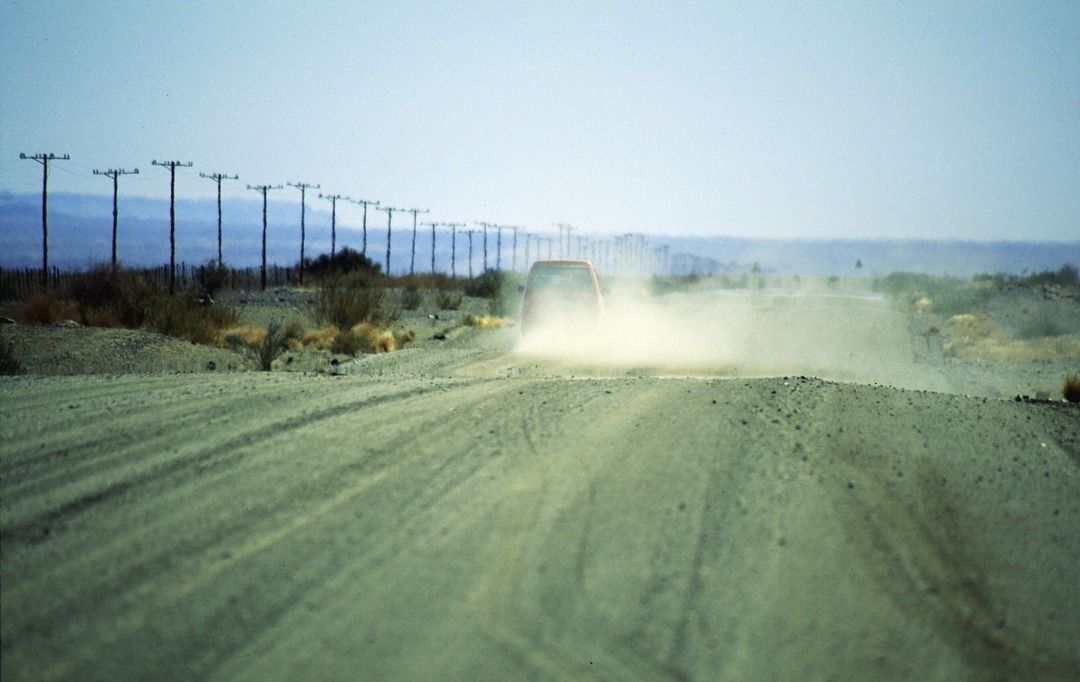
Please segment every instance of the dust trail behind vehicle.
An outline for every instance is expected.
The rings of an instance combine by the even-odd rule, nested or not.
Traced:
[[[515,350],[521,357],[541,359],[563,365],[637,368],[672,374],[715,374],[735,376],[808,375],[839,380],[887,384],[905,388],[950,391],[949,383],[940,373],[915,361],[915,345],[924,340],[910,334],[905,316],[884,298],[858,295],[847,296],[769,291],[680,293],[656,297],[626,286],[607,295],[605,314],[598,324],[543,330],[523,336]]]

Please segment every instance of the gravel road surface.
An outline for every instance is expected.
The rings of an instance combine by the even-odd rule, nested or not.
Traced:
[[[510,351],[506,330],[457,347],[370,357],[351,374],[224,373],[0,377],[0,530],[2,679],[612,679],[674,680],[853,679],[1080,679],[1080,412],[1075,405],[1001,400],[797,376],[733,376],[734,372],[663,372],[631,366],[572,365]]]

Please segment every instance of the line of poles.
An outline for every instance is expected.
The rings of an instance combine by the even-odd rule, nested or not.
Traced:
[[[464,229],[467,223],[439,221],[418,223],[419,215],[430,213],[429,209],[392,207],[369,199],[354,199],[341,194],[318,194],[331,203],[331,265],[337,252],[337,201],[342,200],[362,207],[362,256],[368,257],[368,207],[387,213],[384,271],[391,275],[394,213],[412,213],[411,247],[408,274],[415,275],[418,228],[422,225],[431,228],[430,271],[436,273],[437,235],[439,228],[450,228],[450,277],[457,277],[457,241],[459,232],[464,231],[468,244],[467,273],[474,278],[474,235],[480,233],[482,250],[482,272],[503,270],[503,231],[512,233],[510,256],[510,271],[518,271],[519,241],[523,242],[522,269],[527,269],[536,259],[589,259],[608,275],[639,276],[708,267],[708,259],[697,260],[690,254],[670,254],[667,246],[652,246],[643,233],[628,233],[611,237],[588,236],[567,223],[555,223],[555,233],[530,232],[523,226],[474,221],[478,229]],[[24,154],[19,159],[33,160],[42,166],[42,283],[48,287],[48,172],[50,162],[70,160],[70,155],[49,153]],[[175,194],[176,168],[192,168],[192,162],[151,160],[151,165],[161,167],[169,172],[170,199],[169,204],[170,292],[175,292]],[[139,173],[139,169],[109,168],[92,172],[111,179],[113,184],[113,218],[111,263],[114,271],[117,265],[118,199],[120,176]],[[288,186],[300,190],[300,250],[299,283],[303,284],[306,255],[306,191],[322,189],[318,183],[290,182]],[[198,176],[215,182],[217,189],[217,262],[219,267],[224,267],[221,197],[222,181],[239,179],[239,175],[222,172],[203,173]],[[271,191],[284,188],[281,184],[247,184],[247,189],[262,194],[261,283],[266,288],[267,195]],[[494,263],[489,255],[489,240],[494,237]]]

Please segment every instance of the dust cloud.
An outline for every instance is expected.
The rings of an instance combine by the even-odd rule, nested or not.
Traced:
[[[721,290],[653,296],[640,291],[616,290],[607,296],[605,314],[599,322],[536,329],[519,340],[515,352],[524,359],[536,359],[577,371],[639,371],[660,375],[697,375],[754,376],[805,375],[837,380],[888,384],[906,388],[949,390],[941,376],[914,361],[914,345],[923,340],[910,334],[904,316],[882,297],[868,294],[797,290]]]

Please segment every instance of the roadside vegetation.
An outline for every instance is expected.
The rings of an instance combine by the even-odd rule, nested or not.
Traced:
[[[1067,264],[1058,269],[1019,275],[1001,273],[976,275],[970,280],[910,273],[894,273],[875,282],[875,288],[911,310],[916,324],[924,324],[928,336],[941,334],[941,351],[947,357],[978,363],[1037,363],[1080,360],[1080,278],[1074,266]],[[1073,402],[1080,400],[1080,376],[1067,374],[1062,385],[1062,397]]]
[[[119,269],[115,271],[108,265],[99,265],[65,280],[64,285],[42,293],[35,293],[12,311],[18,323],[48,325],[70,320],[84,326],[142,329],[186,339],[195,343],[215,344],[222,329],[236,324],[237,318],[232,308],[214,303],[212,296],[221,280],[214,274],[182,293],[170,295],[166,286],[140,273]]]
[[[22,372],[22,368],[16,356],[12,346],[6,339],[0,339],[0,375],[15,375]]]
[[[1076,374],[1069,374],[1065,377],[1062,390],[1065,400],[1075,403],[1080,403],[1080,375]]]

